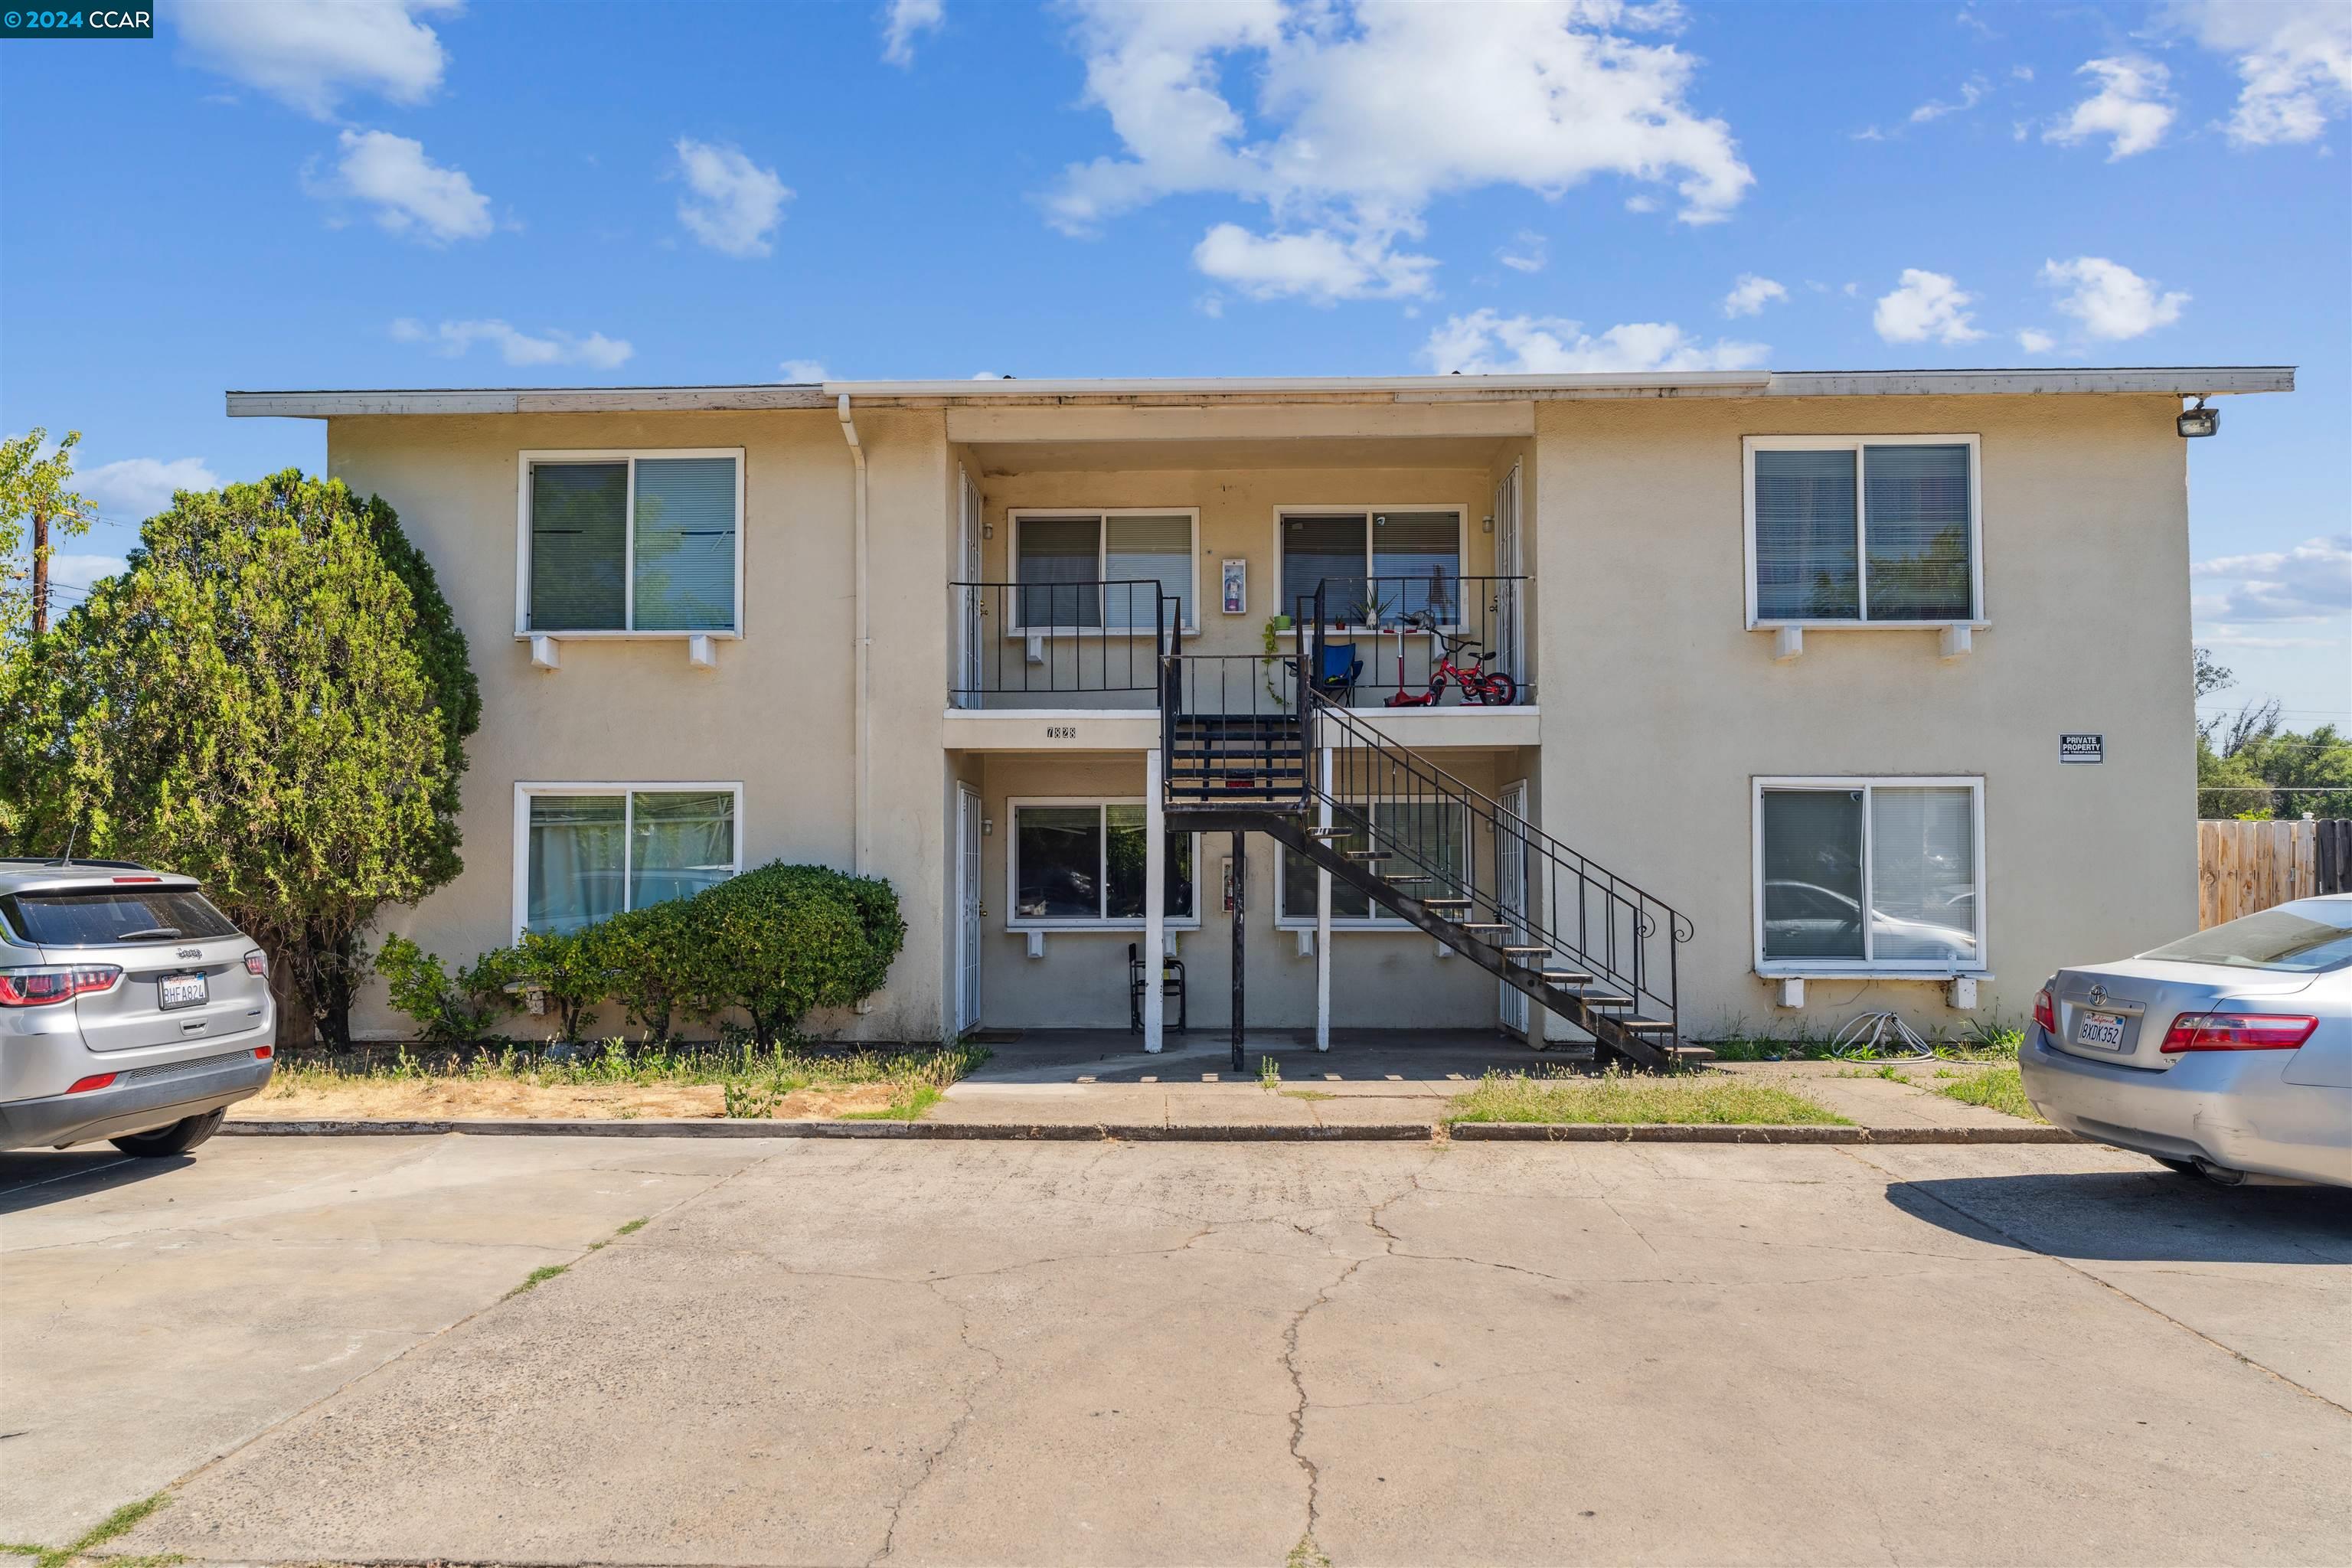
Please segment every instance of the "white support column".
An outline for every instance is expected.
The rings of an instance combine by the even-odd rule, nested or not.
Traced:
[[[1140,952],[1145,974],[1141,1003],[1145,1052],[1160,1053],[1164,1047],[1163,1009],[1165,932],[1165,815],[1162,780],[1163,752],[1155,746],[1145,751],[1147,819],[1145,927]]]
[[[1316,942],[1316,1049],[1328,1052],[1330,1043],[1331,873],[1318,868]],[[1328,746],[1318,749],[1318,826],[1327,828],[1332,826],[1330,795],[1333,773],[1333,751]]]

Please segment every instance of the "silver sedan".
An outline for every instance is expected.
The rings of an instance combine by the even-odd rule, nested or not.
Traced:
[[[2278,1180],[2352,1185],[2352,893],[2290,901],[2116,963],[2061,970],[2040,994],[2019,1059],[2026,1095],[2050,1122],[2090,1139],[2147,1154],[2175,1170],[2197,1172],[2225,1184]]]

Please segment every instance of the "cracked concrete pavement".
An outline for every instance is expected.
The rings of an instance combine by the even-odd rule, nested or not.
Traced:
[[[2345,1562],[2352,1528],[2352,1193],[2209,1189],[2095,1147],[1844,1149],[1663,1145],[867,1144],[423,1138],[215,1142],[183,1168],[126,1181],[90,1156],[0,1156],[1,1429],[0,1535],[53,1540],[169,1480],[173,1502],[118,1544],[203,1561],[1278,1563],[1304,1539],[1335,1563]],[[541,1262],[573,1264],[527,1295],[499,1298]],[[587,1253],[638,1213],[649,1226]]]

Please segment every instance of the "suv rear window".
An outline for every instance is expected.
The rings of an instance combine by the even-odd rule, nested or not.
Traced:
[[[110,889],[28,892],[0,898],[0,907],[12,929],[36,946],[55,947],[101,945],[130,942],[212,939],[235,934],[236,926],[199,892],[189,889]]]
[[[2142,954],[2147,958],[2297,973],[2316,973],[2352,963],[2352,900],[2299,900],[2231,921]]]

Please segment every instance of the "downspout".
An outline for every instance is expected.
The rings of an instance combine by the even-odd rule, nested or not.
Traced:
[[[837,415],[855,465],[855,731],[856,780],[854,868],[860,876],[866,873],[870,861],[870,710],[868,678],[870,646],[868,600],[868,474],[866,458],[852,415],[850,395],[845,393],[838,395]]]

